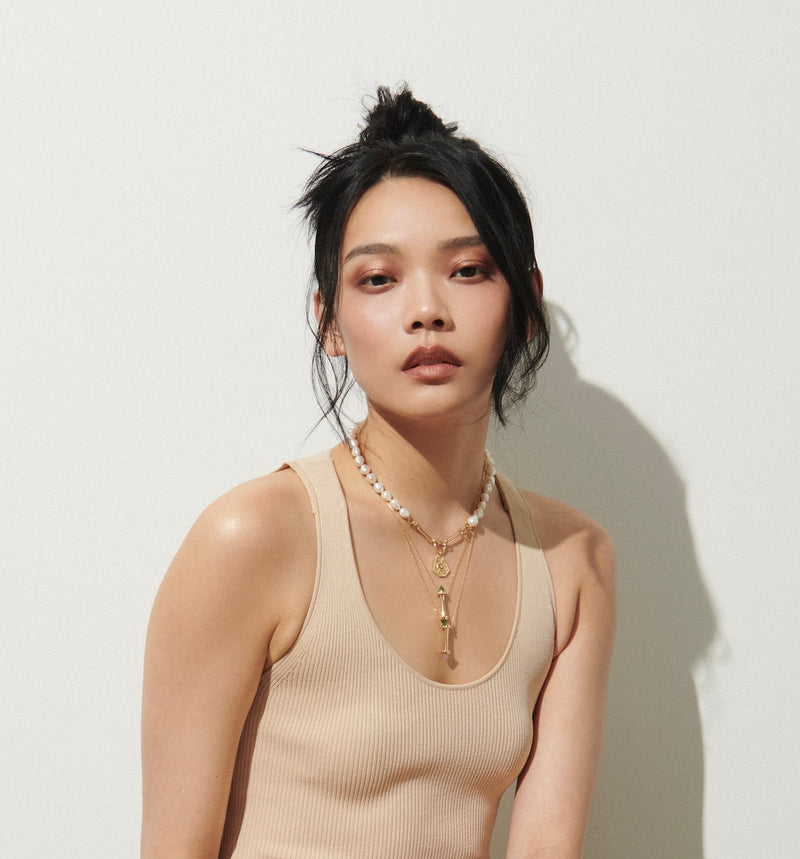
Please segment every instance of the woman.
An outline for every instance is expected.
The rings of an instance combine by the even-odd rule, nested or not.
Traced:
[[[460,136],[406,90],[393,94],[382,88],[358,141],[322,162],[301,199],[315,237],[318,388],[335,423],[351,375],[366,397],[367,417],[339,446],[233,490],[202,513],[171,566],[156,599],[148,635],[143,713],[144,857],[486,857],[500,795],[517,779],[508,856],[579,857],[598,760],[614,622],[614,570],[611,543],[601,527],[569,507],[518,489],[495,473],[484,450],[491,410],[504,422],[507,407],[526,393],[547,350],[547,329],[527,207],[509,173],[475,143]]]

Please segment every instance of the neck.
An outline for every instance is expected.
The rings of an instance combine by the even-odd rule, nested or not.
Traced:
[[[429,533],[439,537],[460,527],[473,511],[477,494],[482,485],[485,447],[489,416],[479,422],[467,424],[448,423],[446,427],[433,427],[427,423],[394,421],[372,411],[358,431],[362,451],[377,477],[411,512]]]

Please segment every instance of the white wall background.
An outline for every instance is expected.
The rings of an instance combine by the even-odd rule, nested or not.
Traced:
[[[526,484],[583,506],[611,528],[620,554],[621,611],[605,753],[586,855],[606,859],[717,859],[800,856],[796,809],[800,793],[798,636],[798,299],[800,8],[794,2],[516,2],[260,2],[0,2],[0,220],[2,467],[2,773],[0,855],[19,857],[136,856],[139,818],[138,726],[141,655],[150,603],[167,563],[199,509],[227,488],[331,439],[323,430],[303,443],[317,416],[308,381],[308,340],[302,326],[308,254],[291,205],[315,161],[298,147],[329,151],[352,138],[363,96],[380,83],[408,80],[416,93],[505,157],[527,181],[556,329],[552,360],[518,426],[492,444],[505,468]]]

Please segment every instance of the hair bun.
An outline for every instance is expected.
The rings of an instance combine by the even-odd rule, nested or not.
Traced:
[[[366,115],[366,123],[359,137],[360,143],[399,142],[404,139],[422,138],[435,136],[448,138],[458,128],[456,123],[445,124],[428,105],[414,98],[410,90],[405,86],[396,93],[392,93],[388,87],[380,86],[377,90],[377,103]]]

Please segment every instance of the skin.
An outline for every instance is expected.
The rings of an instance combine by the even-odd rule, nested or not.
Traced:
[[[508,287],[482,244],[464,207],[451,191],[423,179],[386,180],[368,191],[350,214],[342,246],[342,271],[335,326],[325,346],[332,355],[345,354],[368,403],[368,416],[360,432],[361,444],[374,471],[432,535],[447,535],[464,525],[480,484],[494,370],[503,348],[510,305]],[[238,487],[206,509],[187,537],[159,589],[148,632],[143,709],[144,816],[141,854],[146,857],[217,857],[237,745],[265,661],[278,661],[294,643],[305,617],[313,589],[316,563],[315,527],[305,492],[292,470],[283,470]],[[518,783],[507,857],[580,857],[599,754],[615,616],[613,549],[605,531],[582,513],[540,496],[525,492],[552,576],[556,595],[556,655],[536,710],[537,740]],[[465,683],[485,675],[500,659],[512,630],[517,574],[511,525],[502,506],[493,496],[476,538],[458,613],[453,660],[440,660],[441,630],[429,623],[431,604],[397,522],[359,474],[343,444],[331,454],[347,501],[362,588],[378,626],[403,659],[423,675],[443,683]],[[418,346],[447,348],[448,358],[423,369],[408,365]],[[409,532],[424,559],[432,554],[425,541]]]

